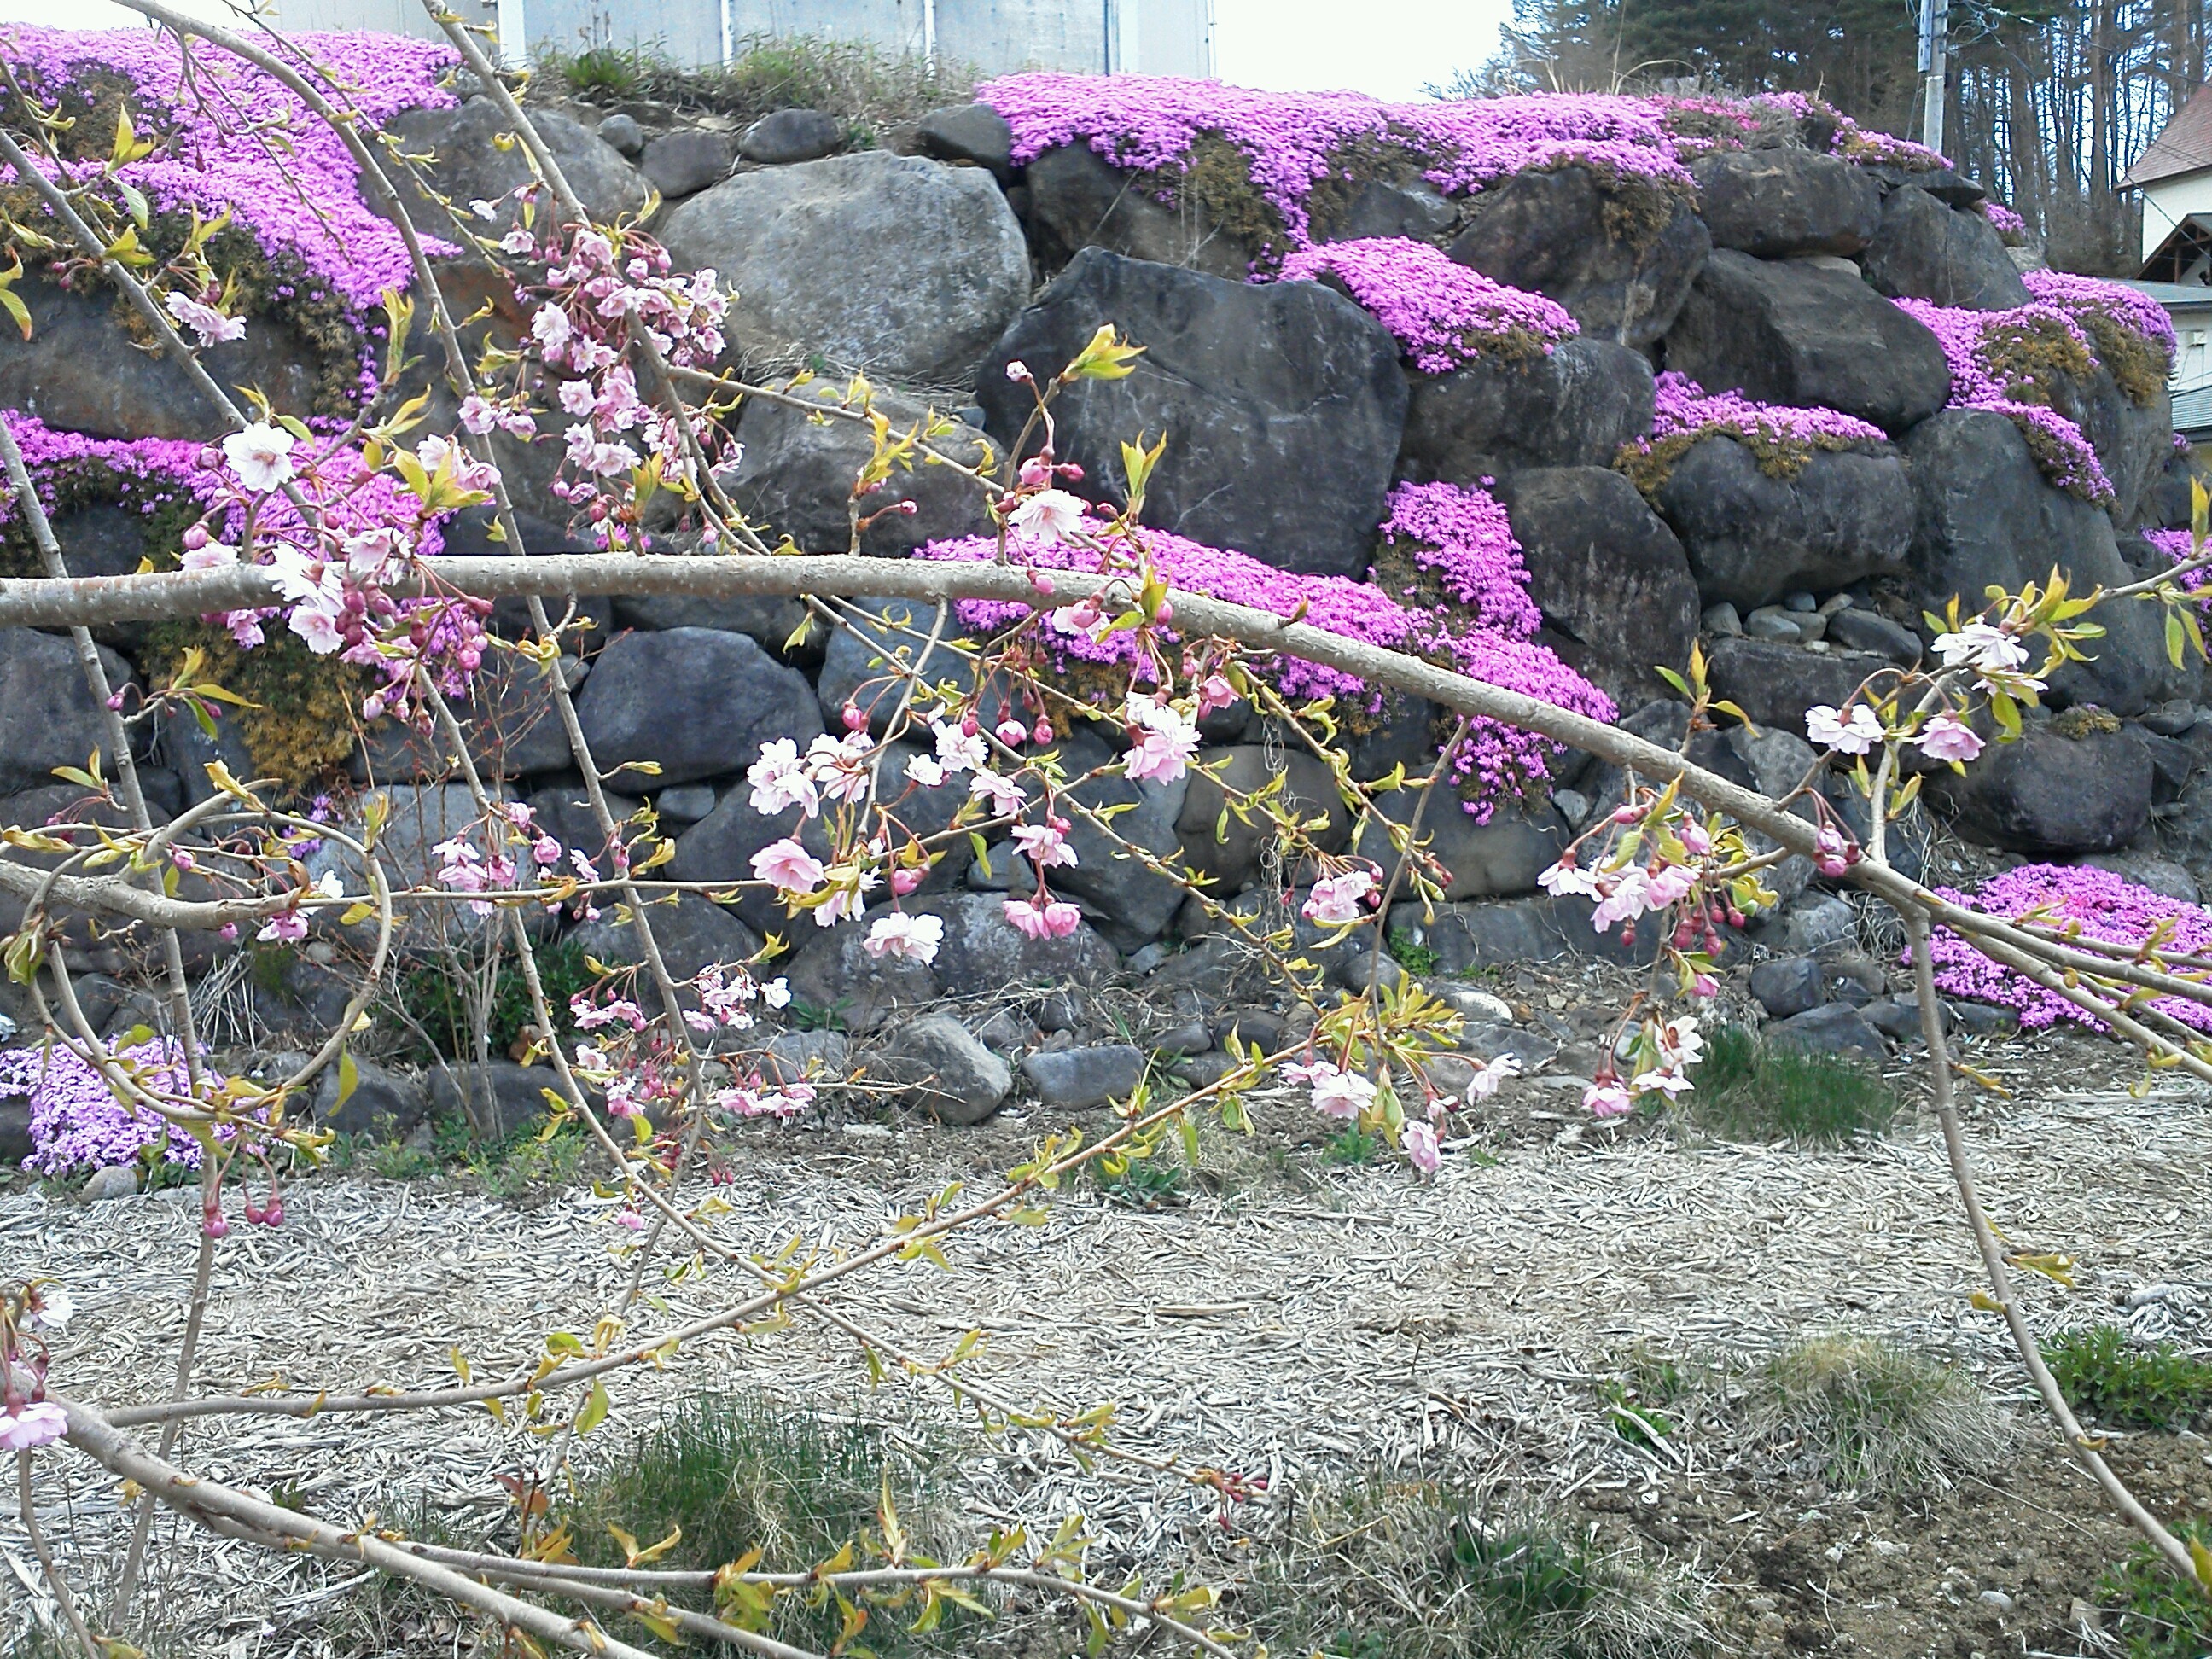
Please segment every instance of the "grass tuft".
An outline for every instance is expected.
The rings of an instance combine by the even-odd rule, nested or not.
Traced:
[[[1378,1473],[1354,1486],[1323,1495],[1306,1510],[1292,1537],[1260,1559],[1243,1594],[1239,1613],[1272,1651],[1343,1659],[1474,1659],[1509,1654],[1519,1659],[1673,1659],[1691,1651],[1700,1632],[1684,1589],[1626,1555],[1602,1550],[1540,1511],[1501,1511],[1474,1494],[1435,1482]]]
[[[1883,1132],[1893,1122],[1900,1109],[1896,1097],[1877,1071],[1864,1064],[1829,1054],[1803,1053],[1766,1044],[1744,1026],[1723,1026],[1712,1032],[1705,1059],[1691,1073],[1695,1087],[1684,1099],[1692,1120],[1714,1133],[1737,1139],[1782,1140],[1831,1146]]]
[[[2063,1333],[2043,1346],[2045,1362],[2067,1400],[2079,1413],[2112,1426],[2180,1429],[2212,1408],[2212,1364],[2184,1354],[2169,1344],[2138,1345],[2119,1327],[2106,1324]]]
[[[2106,1633],[2118,1638],[2127,1659],[2199,1659],[2212,1650],[2212,1596],[2183,1579],[2147,1545],[2139,1546],[2124,1565],[2108,1571],[2098,1583],[2096,1599],[2100,1607],[2118,1617],[2107,1622]],[[2212,1525],[2200,1521],[2183,1523],[2177,1530],[2186,1540],[2212,1549]]]
[[[1755,1375],[1752,1393],[1755,1435],[1837,1487],[1902,1491],[1948,1483],[1959,1475],[1989,1470],[2002,1460],[2012,1439],[2009,1421],[1973,1381],[1954,1366],[1883,1339],[1836,1335],[1802,1340],[1768,1361]]]

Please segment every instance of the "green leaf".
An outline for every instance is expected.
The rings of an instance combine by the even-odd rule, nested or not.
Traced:
[[[611,1408],[611,1400],[602,1380],[595,1379],[589,1395],[575,1421],[575,1431],[580,1435],[587,1434],[605,1419]]]
[[[335,1106],[342,1108],[357,1089],[359,1082],[357,1064],[349,1051],[342,1049],[338,1059],[337,1094]]]
[[[24,340],[28,341],[33,337],[33,325],[30,313],[24,303],[10,287],[0,286],[0,306],[15,322]]]

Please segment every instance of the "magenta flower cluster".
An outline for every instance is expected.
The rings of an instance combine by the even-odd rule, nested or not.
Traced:
[[[1349,638],[1443,660],[1468,676],[1609,722],[1617,716],[1610,699],[1532,638],[1538,616],[1523,590],[1516,601],[1504,591],[1524,581],[1503,510],[1479,491],[1423,485],[1401,488],[1384,532],[1395,540],[1425,541],[1431,535],[1470,538],[1434,547],[1433,568],[1470,594],[1474,617],[1410,608],[1371,582],[1284,572],[1240,552],[1213,548],[1160,530],[1141,532],[1155,569],[1172,586],[1286,617],[1301,611],[1307,624]],[[1561,747],[1537,734],[1480,719],[1449,760],[1455,780],[1470,785],[1467,811],[1486,823],[1500,799],[1540,784]],[[1326,665],[1282,655],[1261,671],[1283,694],[1294,699],[1332,696],[1374,712],[1382,708],[1382,695],[1357,677]],[[1143,660],[1131,634],[1060,630],[1048,616],[1043,624],[1048,653],[1059,669],[1085,662],[1143,671]],[[1076,543],[1017,533],[1009,538],[1008,557],[1040,570],[1099,570],[1101,555]],[[1032,608],[1007,601],[963,601],[958,609],[965,627],[994,632],[1027,620]],[[918,554],[929,559],[988,562],[998,556],[995,539],[980,537],[928,544]]]
[[[1656,376],[1652,441],[1683,435],[1724,434],[1771,445],[1800,445],[1823,449],[1844,449],[1861,443],[1886,441],[1886,433],[1870,423],[1826,407],[1769,404],[1754,400],[1735,390],[1711,394],[1686,374],[1669,370]],[[1648,451],[1649,441],[1638,441]]]
[[[398,228],[370,210],[362,198],[356,166],[339,138],[290,91],[252,66],[203,43],[194,43],[189,76],[175,38],[148,28],[89,31],[21,27],[0,33],[0,49],[15,70],[49,99],[72,87],[94,94],[119,76],[131,85],[132,113],[142,137],[160,140],[153,153],[123,167],[120,177],[143,192],[156,214],[198,212],[206,221],[228,211],[282,272],[291,265],[339,301],[365,335],[383,289],[411,286],[412,268]],[[453,95],[436,83],[458,56],[447,46],[380,33],[302,34],[294,40],[299,63],[320,65],[328,95],[373,128],[409,107],[451,106]],[[435,252],[456,252],[445,243],[426,242]]]
[[[29,1127],[33,1150],[21,1167],[52,1176],[132,1164],[145,1148],[159,1146],[162,1161],[198,1168],[202,1155],[199,1143],[154,1113],[125,1106],[98,1072],[72,1049],[58,1045],[0,1051],[0,1091],[29,1097]],[[189,1089],[182,1048],[172,1037],[120,1049],[120,1060],[144,1069],[142,1081],[156,1093],[184,1096]]]
[[[2145,337],[2170,360],[2177,343],[2172,319],[2164,307],[2145,295],[2117,282],[2052,270],[2033,270],[2021,272],[2022,280],[2038,304],[2063,312],[2079,326],[2085,326],[2084,319],[2092,312]],[[1990,219],[1996,223],[1996,213],[2008,213],[2015,228],[2021,223],[2017,216],[1993,206]]]
[[[2026,306],[2001,311],[1978,311],[1943,307],[1919,300],[1899,299],[1892,302],[1936,335],[1952,374],[1948,407],[1984,410],[2006,416],[2020,428],[2040,468],[2053,484],[2094,504],[2111,504],[2116,494],[2091,445],[2077,424],[2052,408],[2019,400],[1992,349],[2006,331],[2053,324],[2066,331],[2093,360],[2095,349],[2069,310],[2037,300]]]
[[[2170,920],[2173,927],[2159,948],[2169,957],[2212,952],[2212,910],[2155,893],[2107,870],[2038,864],[2021,866],[1990,880],[1971,898],[1952,890],[1939,889],[1945,897],[1983,914],[2063,931],[2078,927],[2081,937],[2135,946]],[[2014,1009],[2024,1029],[2042,1029],[2063,1019],[2102,1030],[2104,1024],[2016,972],[1991,960],[1953,930],[1938,927],[1930,943],[1939,990]],[[2212,1010],[2179,999],[2160,998],[2148,1005],[2199,1030],[2212,1030]]]
[[[1428,244],[1401,238],[1378,238],[1324,244],[1291,254],[1278,273],[1282,280],[1316,280],[1333,275],[1356,301],[1389,327],[1419,370],[1443,374],[1484,355],[1531,356],[1577,333],[1576,321],[1562,307],[1543,295],[1503,285],[1455,261]]]
[[[2008,239],[2026,236],[2026,221],[2018,212],[1992,199],[1984,199],[1980,204],[1980,210],[1986,220],[2002,236]]]

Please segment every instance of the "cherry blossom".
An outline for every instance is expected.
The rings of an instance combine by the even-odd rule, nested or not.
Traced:
[[[1363,903],[1376,889],[1376,878],[1370,871],[1355,870],[1316,880],[1301,912],[1306,918],[1325,926],[1343,926],[1361,921],[1364,915]]]
[[[796,743],[793,739],[780,738],[762,744],[759,757],[748,768],[749,800],[754,811],[769,817],[799,805],[809,817],[818,810],[818,798],[815,786],[799,757]]]
[[[913,915],[895,911],[877,918],[862,945],[866,952],[878,957],[892,957],[926,964],[938,955],[944,932],[943,919],[931,914]]]
[[[1066,819],[1055,817],[1042,824],[1024,824],[1014,827],[1011,836],[1021,853],[1038,869],[1075,866],[1079,861],[1075,849],[1065,841],[1071,825]]]
[[[1064,901],[1049,900],[1041,891],[1033,901],[1006,901],[1003,912],[1009,923],[1031,939],[1059,939],[1072,936],[1081,921],[1081,912],[1076,905]]]
[[[1126,775],[1133,781],[1153,780],[1167,784],[1184,776],[1188,763],[1199,746],[1200,739],[1194,721],[1187,719],[1164,700],[1132,694],[1125,702],[1125,714],[1132,726],[1135,742],[1125,763]]]
[[[22,1406],[12,1413],[0,1407],[0,1449],[16,1451],[28,1450],[59,1442],[68,1432],[67,1417],[62,1407],[50,1401],[40,1401]]]
[[[1934,648],[1946,667],[1970,666],[1980,672],[2008,672],[2025,665],[2028,653],[2015,638],[1994,624],[1975,620],[1957,631],[1940,634],[1934,641]]]
[[[223,439],[222,453],[240,481],[249,491],[264,492],[277,489],[295,476],[291,454],[295,441],[290,433],[270,424],[256,422]]]
[[[1377,1092],[1377,1084],[1365,1077],[1323,1060],[1284,1066],[1285,1077],[1310,1084],[1312,1107],[1327,1117],[1346,1121],[1356,1120],[1374,1103]]]
[[[1026,497],[1008,514],[1008,522],[1014,529],[1036,536],[1047,542],[1057,542],[1078,532],[1083,526],[1085,503],[1073,494],[1056,489],[1045,489]]]
[[[1506,1079],[1521,1075],[1523,1065],[1517,1055],[1507,1051],[1477,1066],[1465,1092],[1469,1105],[1493,1097]]]
[[[750,865],[757,877],[771,884],[787,894],[811,894],[823,884],[826,878],[825,866],[793,838],[784,838],[760,848],[751,855]]]
[[[1932,759],[1947,763],[1966,763],[1973,761],[1984,748],[1984,741],[1966,722],[1949,714],[1939,714],[1930,720],[1917,740],[1921,750]]]
[[[1842,715],[1833,706],[1818,705],[1808,708],[1805,718],[1808,734],[1814,744],[1850,755],[1863,755],[1882,742],[1885,734],[1882,723],[1865,704],[1854,704]]]
[[[1402,1126],[1401,1144],[1410,1163],[1424,1175],[1433,1175],[1441,1166],[1441,1151],[1437,1129],[1428,1122],[1418,1120],[1409,1120]]]

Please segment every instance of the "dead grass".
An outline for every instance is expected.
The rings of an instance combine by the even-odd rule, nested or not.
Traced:
[[[1766,1444],[1835,1487],[1906,1492],[1997,1467],[2014,1443],[2011,1422],[1974,1382],[1954,1366],[1886,1339],[1838,1334],[1803,1339],[1775,1355],[1753,1373],[1751,1394],[1753,1434]]]

